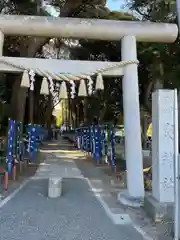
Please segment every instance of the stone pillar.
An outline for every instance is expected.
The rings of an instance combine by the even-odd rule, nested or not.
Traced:
[[[156,222],[161,222],[164,217],[167,218],[168,213],[168,219],[174,219],[174,215],[172,206],[174,202],[174,92],[175,91],[171,90],[160,89],[155,91],[152,95],[152,195],[145,196],[144,206],[145,210],[150,217]]]
[[[3,52],[4,40],[4,36],[3,32],[0,31],[0,56],[3,56]]]
[[[128,194],[130,198],[143,199],[144,197],[144,188],[143,173],[142,150],[141,136],[140,117],[139,94],[138,77],[138,73],[137,64],[129,64],[124,67],[124,74],[122,83],[123,91],[123,101],[124,117],[125,139],[125,155],[127,170],[127,182]],[[137,60],[136,38],[133,36],[124,36],[121,41],[121,49],[122,61],[131,60]]]
[[[159,203],[174,203],[174,90],[156,90],[152,95],[152,126],[153,130],[152,141],[152,195]]]
[[[60,177],[52,177],[54,178],[49,178],[48,187],[48,196],[49,198],[53,198],[60,197],[62,194],[62,178]]]

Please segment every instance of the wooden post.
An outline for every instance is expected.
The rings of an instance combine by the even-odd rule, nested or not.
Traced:
[[[4,189],[7,190],[8,188],[8,184],[9,176],[8,178],[8,173],[7,170],[4,174]]]
[[[17,169],[16,168],[16,164],[15,162],[12,170],[12,176],[13,180],[16,180],[17,173],[16,171]]]

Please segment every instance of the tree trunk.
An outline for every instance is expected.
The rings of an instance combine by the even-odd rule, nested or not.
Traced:
[[[83,106],[84,118],[84,123],[86,124],[88,119],[87,118],[87,110],[88,102],[87,97],[85,97],[83,102]]]
[[[76,105],[76,127],[78,127],[80,123],[80,105],[78,102]]]
[[[98,122],[101,124],[104,118],[107,108],[107,103],[105,100],[103,107],[100,111]]]
[[[13,88],[11,102],[11,109],[15,109],[17,111],[12,111],[12,118],[18,121],[23,122],[24,118],[25,109],[27,92],[29,90],[26,88],[22,88],[20,87],[22,75],[21,73],[21,76],[16,78],[14,84],[13,83]],[[20,56],[23,57],[34,57],[37,52],[46,42],[48,40],[44,38],[35,38],[30,40],[28,46],[29,46],[27,50],[23,49]]]
[[[22,88],[20,87],[21,81],[21,77],[20,77],[16,79],[15,80],[13,87],[13,91],[11,101],[11,106],[10,104],[11,109],[17,109],[17,111],[15,111],[12,114],[13,119],[23,122],[24,118],[25,108],[26,102],[27,90],[26,88]],[[30,38],[27,45],[26,46],[22,46],[22,52],[20,53],[20,57],[35,57],[35,55],[40,49],[47,41],[47,38]],[[73,3],[72,5],[72,1],[66,1],[66,4],[61,9],[61,16],[64,17],[68,15],[69,11],[71,11],[74,7],[75,4]]]
[[[42,109],[42,107],[40,105],[40,97],[41,99],[40,91],[42,82],[42,78],[38,77],[36,77],[35,87],[34,96],[34,122],[38,124],[40,124],[40,116]]]
[[[144,101],[145,106],[150,112],[151,110],[151,102],[149,100],[150,95],[152,91],[153,86],[153,82],[151,82],[153,81],[149,82],[148,86],[145,90]]]
[[[48,105],[46,111],[46,120],[47,128],[50,129],[51,127],[51,123],[52,109],[52,98],[50,94],[48,97]]]

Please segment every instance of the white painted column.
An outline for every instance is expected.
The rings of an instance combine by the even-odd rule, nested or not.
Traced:
[[[158,202],[163,203],[170,203],[174,202],[174,90],[167,90],[164,89],[155,91],[152,95],[152,133],[153,131],[152,140],[152,195]]]
[[[127,183],[128,193],[130,197],[135,198],[144,198],[144,187],[143,172],[142,151],[141,134],[140,119],[139,92],[138,77],[138,73],[137,64],[128,64],[124,69],[124,73],[122,85],[123,87],[123,100],[124,116],[125,138],[125,154],[127,170]],[[122,61],[131,60],[137,60],[136,38],[133,36],[124,36],[121,41],[121,51]]]
[[[3,52],[4,38],[4,33],[0,31],[0,56],[3,56]]]

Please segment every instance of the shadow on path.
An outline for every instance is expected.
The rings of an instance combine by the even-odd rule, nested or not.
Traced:
[[[115,225],[107,215],[102,205],[97,199],[92,187],[89,186],[85,178],[92,179],[100,178],[98,170],[88,169],[88,165],[84,165],[79,169],[76,164],[81,162],[77,160],[75,165],[74,160],[82,156],[82,153],[74,150],[73,146],[66,141],[60,142],[50,142],[43,146],[42,150],[46,156],[45,161],[39,168],[33,180],[32,179],[12,198],[4,205],[0,209],[0,239],[7,240],[80,240],[136,240],[143,240],[142,236],[133,228],[131,224],[123,225]],[[47,198],[48,178],[53,175],[58,176],[63,176],[63,193],[62,197],[54,199]]]

